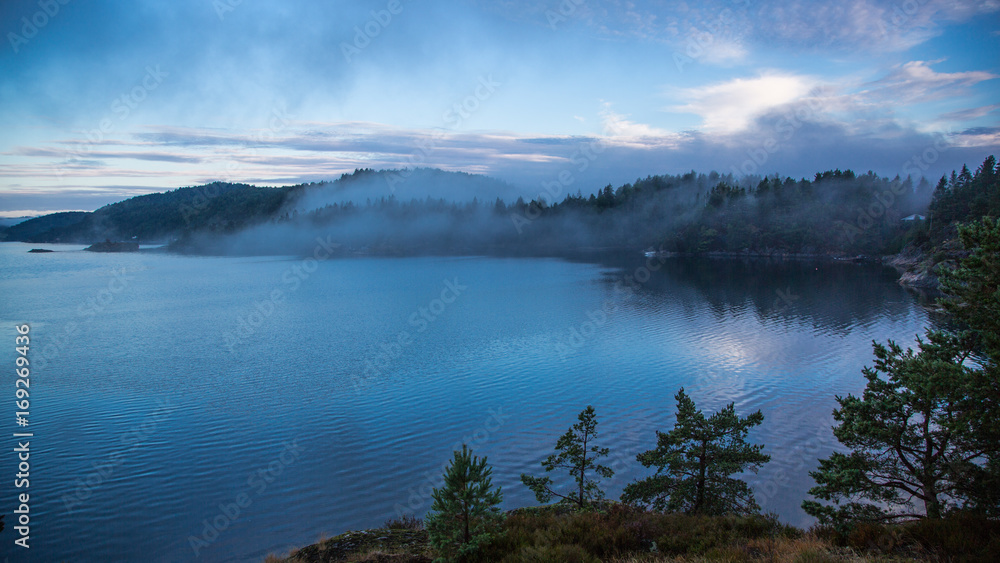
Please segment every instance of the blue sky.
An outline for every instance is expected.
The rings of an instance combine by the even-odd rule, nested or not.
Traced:
[[[20,216],[60,210],[89,210],[134,195],[221,180],[276,185],[333,179],[356,168],[436,167],[491,175],[511,182],[529,196],[562,175],[568,191],[590,192],[652,174],[704,171],[805,176],[827,169],[844,168],[890,175],[924,174],[933,179],[967,162],[973,168],[1000,146],[1000,0],[847,0],[840,2],[723,0],[703,2],[562,0],[342,1],[251,0],[95,1],[71,0],[4,0],[0,14],[0,216]]]

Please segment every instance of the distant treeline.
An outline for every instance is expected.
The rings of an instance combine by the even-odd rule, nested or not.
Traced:
[[[974,173],[967,168],[940,179],[935,188],[926,178],[890,178],[838,169],[815,174],[813,179],[721,175],[715,172],[649,176],[615,188],[611,184],[591,194],[568,194],[560,182],[548,182],[536,197],[510,202],[490,194],[511,193],[511,186],[488,177],[429,169],[376,171],[363,168],[332,182],[265,189],[244,184],[215,183],[132,198],[89,213],[55,214],[30,220],[5,230],[7,241],[92,243],[103,239],[171,242],[178,251],[225,253],[237,248],[240,253],[297,251],[320,234],[341,241],[343,250],[390,254],[439,253],[504,253],[553,254],[592,249],[654,249],[686,253],[723,252],[871,255],[894,254],[907,244],[932,245],[954,235],[953,223],[1000,215],[1000,181],[996,159],[990,155]],[[451,199],[402,197],[414,193],[448,194]]]

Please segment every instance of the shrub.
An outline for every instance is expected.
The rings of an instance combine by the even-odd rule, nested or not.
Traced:
[[[386,520],[383,527],[387,529],[403,529],[420,530],[424,528],[423,521],[419,518],[412,515],[404,515],[399,518],[394,518]]]

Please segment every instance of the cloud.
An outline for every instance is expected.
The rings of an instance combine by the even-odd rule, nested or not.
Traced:
[[[200,157],[161,152],[105,151],[91,151],[84,153],[91,158],[120,159],[130,159],[163,162],[186,163],[199,163],[204,160]],[[78,163],[89,162],[95,164],[100,162],[104,166],[103,162],[94,160],[86,161],[73,158],[82,153],[65,149],[20,147],[8,154],[28,156],[55,158],[65,158],[67,162],[74,162]]]
[[[983,106],[964,109],[955,111],[940,115],[937,120],[941,122],[963,122],[977,119],[995,111],[1000,109],[1000,104],[992,104]]]
[[[845,0],[837,2],[817,2],[810,0],[759,3],[748,0],[708,0],[699,2],[649,0],[609,0],[601,2],[582,0],[553,0],[549,3],[527,0],[480,0],[478,4],[492,13],[527,24],[549,26],[553,14],[557,17],[557,30],[583,25],[602,38],[631,38],[671,44],[683,54],[693,44],[704,54],[703,63],[726,64],[743,60],[749,52],[781,45],[813,51],[824,50],[902,52],[941,34],[946,24],[968,21],[978,16],[996,13],[1000,8],[998,0]]]
[[[983,71],[973,71],[949,73],[937,73],[930,66],[936,62],[920,61],[911,61],[897,67],[886,76],[863,85],[858,95],[867,101],[902,106],[925,102],[958,97],[966,94],[969,88],[983,81],[995,79],[997,75]]]
[[[919,105],[946,100],[959,103],[971,93],[971,87],[998,77],[986,71],[936,72],[931,66],[939,61],[911,61],[894,67],[881,77],[869,81],[824,79],[802,75],[773,73],[754,78],[735,78],[702,86],[682,89],[670,88],[666,92],[684,103],[668,107],[668,111],[693,114],[701,118],[700,131],[722,137],[748,129],[756,119],[775,109],[808,100],[814,117],[836,122],[858,134],[880,134],[895,129],[899,121],[916,111]],[[971,120],[993,111],[998,105],[989,105],[953,112],[936,120],[922,120],[924,126]]]
[[[897,0],[850,0],[818,3],[806,0],[792,2],[766,3],[758,11],[755,40],[758,44],[765,41],[786,43],[810,50],[837,49],[852,51],[864,50],[869,51],[901,52],[921,44],[943,32],[943,23],[965,21],[980,15],[994,13],[1000,9],[1000,4],[994,0],[911,0],[904,2]]]
[[[603,129],[607,137],[622,142],[631,140],[646,143],[653,141],[666,141],[677,137],[676,133],[629,120],[626,116],[611,110],[612,104],[604,102],[600,115]]]
[[[685,104],[669,108],[674,111],[698,115],[703,120],[702,131],[716,133],[730,133],[746,129],[754,119],[772,108],[783,105],[803,97],[815,86],[816,81],[807,77],[784,74],[770,74],[755,78],[738,78],[706,86],[684,89],[679,92],[677,97],[686,100]]]

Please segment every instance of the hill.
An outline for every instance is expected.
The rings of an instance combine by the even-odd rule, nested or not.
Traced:
[[[51,231],[57,233],[82,221],[89,214],[85,212],[60,212],[30,219],[4,229],[3,234],[5,240],[29,242],[60,242],[56,239],[52,238],[42,241],[35,240],[41,238],[46,238],[45,234]]]
[[[89,244],[106,239],[117,240],[135,240],[146,243],[165,241],[187,230],[228,231],[238,230],[270,217],[300,190],[300,186],[281,188],[263,188],[246,185],[215,182],[202,186],[181,188],[167,192],[138,196],[103,207],[93,212],[59,213],[36,218],[14,226],[7,230],[7,240],[44,243],[56,242]]]
[[[42,243],[58,242],[88,244],[105,240],[135,240],[142,243],[160,243],[199,235],[206,236],[236,233],[264,222],[294,218],[299,214],[331,203],[391,196],[397,193],[415,195],[446,192],[458,200],[465,194],[470,199],[482,193],[509,194],[514,189],[506,183],[485,176],[431,169],[378,171],[359,169],[332,182],[311,183],[275,188],[220,182],[134,197],[88,212],[55,213],[19,223],[6,230],[6,240]]]
[[[574,195],[559,181],[544,183],[537,196],[525,202],[509,184],[488,177],[433,169],[399,170],[359,169],[334,181],[273,188],[217,183],[140,196],[84,214],[56,214],[27,221],[7,230],[8,241],[93,243],[107,239],[171,243],[172,251],[215,254],[311,254],[319,237],[337,244],[341,252],[394,255],[431,254],[507,254],[563,256],[582,252],[650,249],[685,254],[713,253],[747,256],[865,256],[874,258],[916,249],[926,255],[953,237],[954,223],[1000,212],[1000,172],[992,155],[973,173],[966,168],[940,180],[935,190],[926,178],[891,178],[839,169],[816,173],[814,179],[723,175],[715,172],[649,176],[615,187],[609,185],[585,196],[580,189]]]

